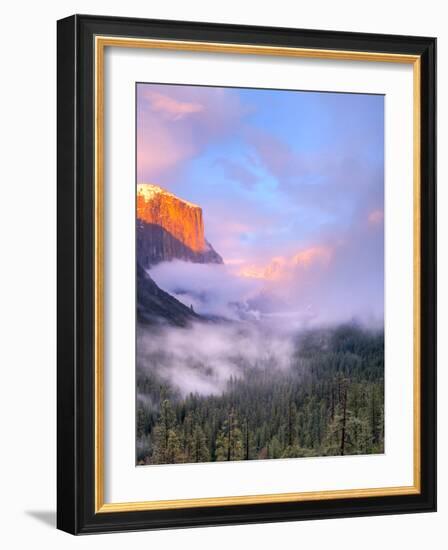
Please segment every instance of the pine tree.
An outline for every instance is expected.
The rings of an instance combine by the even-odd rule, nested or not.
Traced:
[[[144,411],[143,407],[139,406],[137,409],[136,433],[137,437],[138,438],[142,438],[145,434],[146,436],[147,428],[147,416]]]
[[[193,427],[193,418],[191,413],[188,413],[185,417],[183,421],[182,428],[182,445],[186,461],[189,462],[192,455],[193,433],[194,428]]]
[[[342,395],[341,400],[342,398],[342,409],[341,430],[340,455],[344,455],[346,449],[347,435],[347,383],[345,380],[343,383]]]
[[[218,461],[224,461],[241,460],[243,457],[243,447],[241,430],[239,429],[238,422],[235,412],[234,412],[233,407],[229,412],[226,420],[223,425],[223,426],[216,439],[216,457]]]
[[[291,447],[295,445],[297,441],[297,409],[295,404],[290,401],[288,405],[287,414],[287,420],[285,433],[286,439],[286,446]]]
[[[181,446],[181,442],[176,430],[176,422],[175,415],[169,400],[165,399],[161,405],[160,418],[154,429],[154,440],[153,463],[166,464],[183,462],[183,455]]]
[[[207,441],[204,433],[200,426],[196,426],[192,434],[191,438],[191,442],[189,446],[190,449],[189,462],[206,462],[210,461],[210,454],[207,445]]]
[[[271,440],[269,444],[269,458],[275,459],[276,458],[281,458],[282,456],[282,447],[280,442],[277,436],[274,436]]]

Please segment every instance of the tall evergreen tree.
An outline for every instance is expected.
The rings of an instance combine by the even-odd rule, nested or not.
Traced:
[[[153,461],[156,463],[166,464],[183,462],[183,457],[180,438],[176,430],[176,422],[175,415],[169,400],[166,399],[162,402],[159,422],[154,429],[154,444]]]
[[[233,408],[231,408],[221,430],[218,435],[216,441],[216,456],[218,461],[222,461],[241,460],[243,457],[243,451],[242,434],[238,424],[237,418]]]
[[[200,426],[196,426],[194,429],[191,437],[189,462],[206,462],[210,461],[210,453],[208,447],[206,438],[204,433]]]

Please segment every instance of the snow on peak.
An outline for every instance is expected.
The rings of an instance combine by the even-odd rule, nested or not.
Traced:
[[[143,183],[137,184],[137,194],[142,196],[146,202],[153,200],[156,196],[161,195],[166,197],[170,197],[182,202],[182,203],[193,208],[200,208],[199,206],[188,201],[180,198],[157,185],[153,184]]]

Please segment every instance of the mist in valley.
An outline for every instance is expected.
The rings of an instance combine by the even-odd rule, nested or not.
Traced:
[[[226,284],[233,276],[219,266],[202,270],[191,264],[179,272],[182,262],[172,262],[170,268],[179,276],[172,281],[183,281],[183,288],[171,286],[165,265],[150,272],[159,285],[172,293],[188,307],[192,307],[203,318],[184,327],[138,325],[137,337],[137,464],[171,463],[240,460],[383,452],[384,432],[383,417],[384,368],[383,330],[378,321],[372,323],[350,314],[348,320],[317,323],[301,311],[292,310],[264,313],[250,306],[250,301],[263,290],[258,282],[245,281]],[[202,272],[211,283],[209,292],[201,279],[186,277],[186,270],[195,275]]]

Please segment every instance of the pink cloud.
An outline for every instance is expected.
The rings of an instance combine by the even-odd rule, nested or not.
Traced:
[[[379,209],[374,209],[376,210],[371,211],[368,216],[368,222],[373,225],[376,225],[382,222],[384,218],[384,214],[383,210]]]
[[[163,185],[172,181],[173,173],[182,167],[185,162],[197,155],[215,139],[219,139],[228,134],[237,131],[244,112],[238,98],[223,89],[186,86],[139,84],[137,90],[137,182],[149,182]]]
[[[192,156],[195,150],[194,146],[190,141],[179,139],[171,132],[155,117],[148,116],[139,126],[137,136],[137,169],[139,182],[153,183],[157,183],[158,176],[166,170]],[[147,131],[149,127],[152,131]]]
[[[181,101],[167,95],[146,90],[145,97],[148,101],[153,111],[161,114],[172,120],[179,120],[192,113],[198,113],[204,110],[204,106],[202,104],[195,102],[191,102]]]
[[[299,252],[299,253],[294,256],[293,260],[296,265],[300,265],[305,267],[309,266],[314,263],[318,262],[324,265],[328,265],[331,260],[333,256],[333,251],[330,247],[326,246],[313,246]]]
[[[324,268],[328,266],[333,258],[334,254],[334,250],[328,246],[320,245],[316,245],[301,250],[292,257],[288,257],[280,256],[272,258],[270,262],[266,265],[247,265],[239,271],[239,275],[249,278],[262,279],[273,281],[285,280],[297,277],[299,273],[312,267],[319,267]]]

